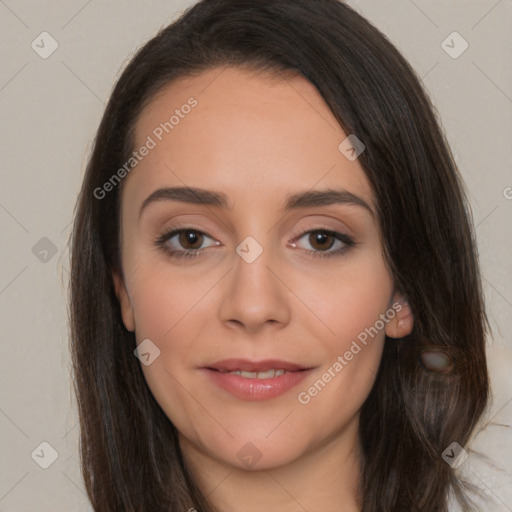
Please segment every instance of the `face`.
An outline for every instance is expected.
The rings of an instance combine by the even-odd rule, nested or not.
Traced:
[[[123,277],[113,274],[125,326],[136,333],[137,344],[143,343],[142,369],[152,394],[178,430],[183,451],[195,451],[241,469],[267,469],[283,465],[322,449],[356,429],[359,411],[374,382],[386,335],[399,338],[412,330],[412,319],[408,307],[394,290],[393,280],[383,258],[372,190],[359,162],[342,142],[347,138],[315,87],[300,75],[273,77],[231,67],[211,69],[195,77],[179,79],[165,88],[143,111],[136,125],[135,149],[149,148],[123,181],[121,227]]]

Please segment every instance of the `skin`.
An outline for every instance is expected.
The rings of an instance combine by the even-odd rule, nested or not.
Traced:
[[[347,136],[314,86],[300,75],[270,76],[228,66],[172,82],[144,109],[136,124],[136,148],[141,146],[154,129],[192,96],[199,104],[155,147],[123,181],[121,227],[123,276],[113,275],[125,327],[135,332],[138,344],[147,337],[160,349],[160,356],[142,370],[152,393],[180,434],[180,447],[205,496],[223,511],[299,510],[358,511],[357,492],[360,451],[357,434],[360,409],[372,387],[382,352],[385,336],[402,337],[411,331],[414,320],[404,297],[395,291],[393,280],[383,258],[380,235],[375,215],[361,206],[349,203],[299,209],[285,214],[283,208],[286,195],[311,189],[342,188],[364,200],[375,211],[372,189],[358,160],[350,161],[337,147]],[[206,380],[198,368],[230,356],[256,360],[275,358],[315,367],[311,377],[277,398],[260,402],[239,400]],[[403,308],[307,405],[300,404],[296,396],[316,382],[363,331],[374,324],[396,302]],[[174,186],[193,186],[226,193],[231,209],[165,200],[150,203],[138,218],[142,203],[155,189]],[[153,241],[176,226],[207,232],[197,243],[203,254],[190,258],[174,259]],[[357,244],[341,254],[323,258],[312,255],[323,250],[307,232],[317,229],[329,229],[350,235]],[[256,260],[248,264],[234,250],[249,235],[264,249]],[[262,458],[250,468],[236,454],[250,441]],[[166,243],[179,252],[192,248],[176,236]],[[324,245],[327,252],[344,245],[331,236]]]

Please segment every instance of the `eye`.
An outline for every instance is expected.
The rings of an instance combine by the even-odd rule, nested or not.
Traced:
[[[215,241],[209,245],[203,246],[206,239],[214,240],[211,236],[200,230],[185,227],[183,228],[175,228],[163,234],[155,240],[155,245],[163,250],[173,258],[192,257],[198,256],[202,254],[204,249],[215,245],[219,245],[220,242]],[[330,230],[324,229],[318,229],[305,232],[295,240],[299,240],[308,236],[307,241],[314,250],[301,247],[315,257],[329,257],[343,254],[351,247],[355,245],[354,239],[345,234]],[[290,245],[297,248],[297,243],[293,241]]]
[[[182,228],[180,229],[174,229],[162,235],[155,241],[156,245],[166,251],[171,257],[193,257],[201,254],[203,249],[212,245],[218,245],[218,241],[208,246],[202,246],[206,238],[211,238],[208,234],[202,231],[190,228]]]
[[[345,234],[325,229],[318,229],[308,231],[302,234],[297,240],[307,237],[307,241],[314,250],[305,249],[315,257],[327,257],[344,254],[349,248],[354,246],[355,242],[352,238]],[[297,244],[293,241],[291,245],[296,248]],[[338,246],[333,249],[336,245]]]

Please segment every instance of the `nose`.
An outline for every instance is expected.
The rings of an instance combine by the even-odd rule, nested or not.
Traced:
[[[291,294],[290,290],[286,287],[285,280],[281,274],[276,254],[264,248],[260,255],[252,262],[250,258],[245,258],[236,254],[234,261],[234,268],[227,274],[219,310],[220,320],[231,327],[253,333],[272,325],[276,328],[282,327],[290,321],[290,306],[289,301]]]

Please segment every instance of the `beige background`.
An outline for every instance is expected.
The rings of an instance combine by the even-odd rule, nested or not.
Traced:
[[[31,0],[0,0],[1,61],[0,80],[1,149],[0,158],[0,226],[2,234],[0,280],[1,353],[0,436],[1,441],[0,512],[90,511],[78,467],[76,410],[69,375],[66,292],[69,265],[67,247],[72,211],[88,153],[105,104],[115,80],[134,50],[193,2],[186,0],[113,1],[57,0],[42,2]],[[418,72],[437,108],[468,188],[474,213],[489,316],[494,333],[489,348],[495,396],[490,418],[499,423],[512,424],[512,271],[511,215],[512,211],[512,0],[413,0],[354,0],[347,2],[375,24],[395,43]],[[479,434],[476,447],[507,471],[492,471],[472,454],[462,467],[494,500],[493,512],[512,511],[512,429],[494,426]],[[56,51],[44,60],[30,45],[45,30],[59,43]],[[470,46],[456,59],[447,54],[441,43],[456,30]],[[446,41],[452,53],[461,49],[463,41],[452,36]],[[39,466],[50,463],[53,447],[58,457],[46,470]]]

